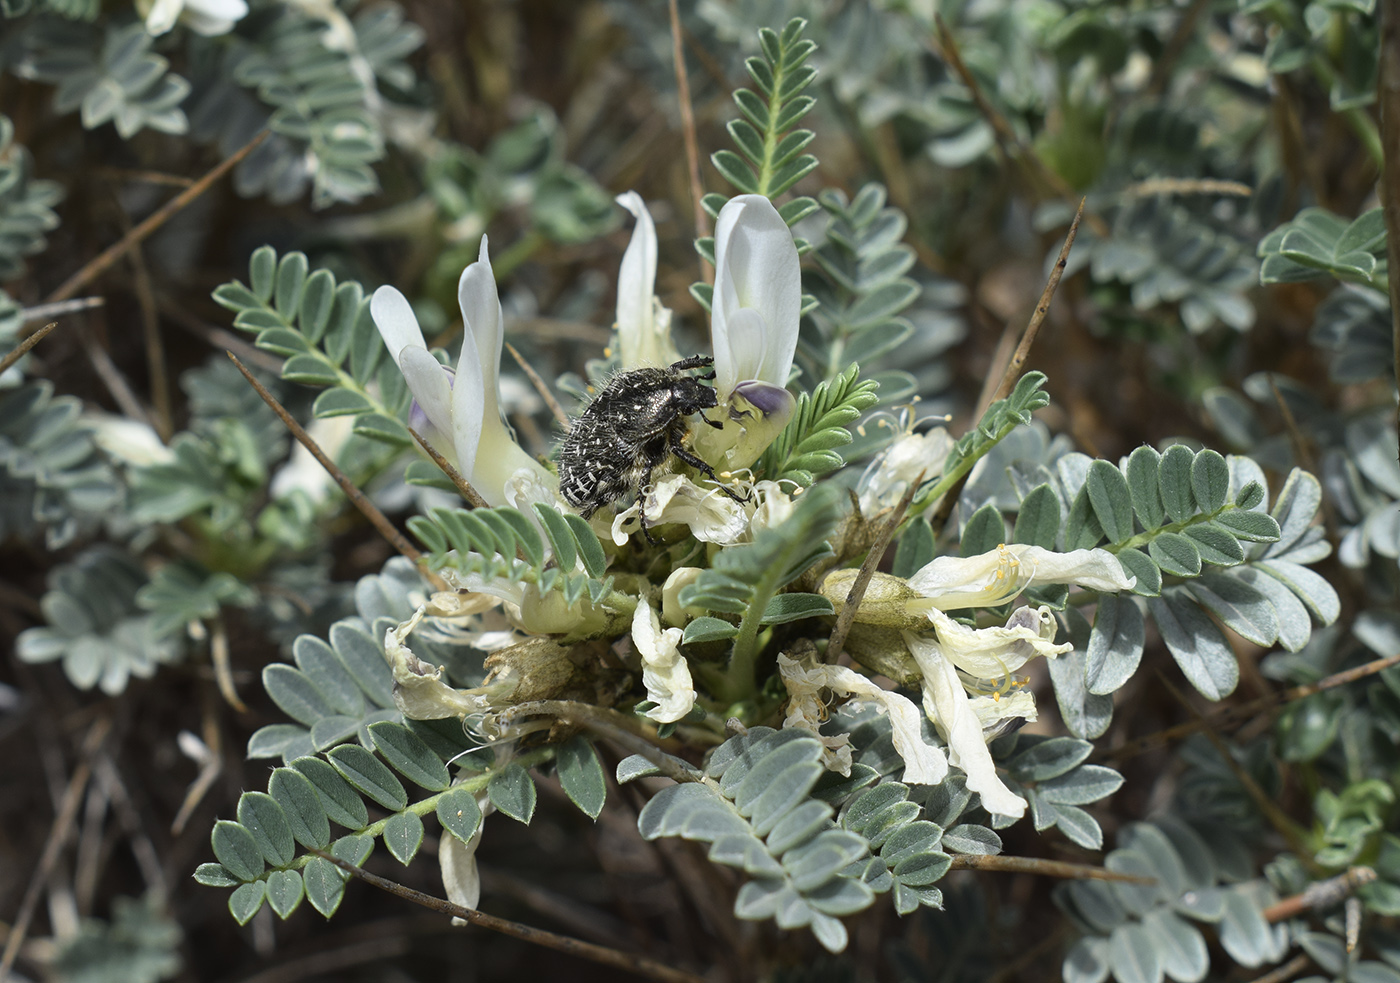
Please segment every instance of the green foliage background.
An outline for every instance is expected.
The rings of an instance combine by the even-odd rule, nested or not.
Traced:
[[[1400,651],[1400,495],[1387,235],[1381,114],[1382,10],[1366,0],[1193,0],[1188,5],[1038,0],[683,0],[678,5],[704,197],[693,200],[666,5],[632,0],[304,3],[258,0],[229,33],[151,35],[126,1],[0,0],[0,355],[50,318],[60,327],[0,379],[0,707],[1,921],[42,899],[20,967],[59,980],[245,979],[263,970],[330,979],[501,977],[559,969],[561,957],[475,930],[465,936],[343,877],[321,850],[439,895],[436,828],[468,842],[487,805],[482,909],[726,979],[1180,981],[1250,979],[1292,959],[1297,979],[1400,980],[1400,667],[1319,692],[1299,688]],[[979,555],[1004,542],[1111,550],[1138,580],[1133,596],[1040,591],[1075,650],[1033,673],[1041,720],[990,744],[1003,775],[1030,803],[1027,821],[999,824],[963,785],[904,786],[886,717],[834,709],[856,752],[848,780],[821,769],[819,742],[765,718],[725,741],[721,717],[661,731],[674,785],[632,747],[569,732],[499,763],[450,721],[405,721],[395,709],[382,644],[426,595],[425,583],[321,479],[293,481],[286,431],[221,353],[235,350],[441,570],[502,577],[572,604],[601,604],[632,589],[585,523],[507,509],[461,512],[442,476],[408,450],[408,392],[369,319],[368,294],[385,282],[409,295],[430,342],[457,349],[455,279],[489,233],[511,342],[542,376],[576,397],[609,366],[615,270],[628,236],[611,196],[635,188],[651,206],[661,242],[657,294],[675,313],[680,351],[704,351],[712,220],[730,193],[774,195],[805,256],[797,416],[757,466],[812,490],[788,526],[722,555],[681,597],[700,610],[683,642],[703,654],[733,643],[734,665],[705,682],[740,714],[776,713],[782,697],[760,642],[798,625],[825,638],[834,612],[813,573],[870,548],[838,514],[863,465],[915,414],[950,413],[957,443],[940,479],[918,490],[883,569],[905,577],[937,554]],[[49,306],[67,279],[192,181],[266,131],[233,171],[78,291],[85,308]],[[1086,217],[1025,375],[1004,400],[979,413],[1028,317],[1081,197]],[[966,870],[995,855],[1068,861],[1156,879],[1148,885]],[[508,362],[506,412],[527,450],[546,455],[556,437],[548,410]],[[1360,865],[1376,872],[1349,902],[1281,917],[1271,905]],[[441,636],[413,648],[459,686],[482,685],[485,654]],[[847,649],[899,682],[874,633],[852,634]],[[133,444],[114,418],[149,422],[169,453]],[[32,902],[24,898],[49,837],[58,849]],[[1205,713],[1204,733],[1168,732]]]

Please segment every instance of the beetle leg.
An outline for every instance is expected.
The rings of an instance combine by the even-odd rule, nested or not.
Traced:
[[[696,355],[678,361],[670,365],[669,369],[673,371],[681,371],[694,368],[699,368],[713,364],[713,358],[708,356]]]
[[[742,504],[749,501],[748,497],[741,498],[723,483],[719,479],[711,466],[684,447],[681,441],[683,431],[678,428],[670,430],[670,449],[672,453],[686,463],[695,468],[717,483],[720,490],[733,500]]]

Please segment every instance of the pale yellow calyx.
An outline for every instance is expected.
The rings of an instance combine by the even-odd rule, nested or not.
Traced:
[[[921,595],[902,578],[876,571],[870,579],[855,615],[855,621],[859,623],[911,630],[925,627],[927,623],[926,615],[916,607],[922,600]],[[844,610],[851,588],[860,572],[855,568],[831,571],[821,583],[817,590],[832,603],[838,615]]]

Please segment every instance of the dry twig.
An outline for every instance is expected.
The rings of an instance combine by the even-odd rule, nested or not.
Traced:
[[[702,977],[673,968],[655,960],[571,938],[487,914],[407,887],[369,872],[340,858],[320,850],[312,852],[354,876],[389,893],[432,910],[464,920],[470,924],[574,956],[667,983],[705,983]]]
[[[350,501],[392,546],[421,569],[431,579],[441,584],[440,578],[426,568],[422,553],[415,548],[353,482],[344,474],[300,425],[232,352],[226,352],[228,356],[263,400],[278,416],[291,433],[317,460],[342,490]],[[444,584],[437,589],[446,589]]]
[[[263,142],[271,132],[264,129],[245,145],[220,163],[196,182],[146,218],[118,241],[85,265],[46,298],[45,303],[54,303],[69,299],[109,268],[130,249],[146,239],[171,218],[201,195]]]
[[[14,349],[5,355],[0,361],[0,373],[1,375],[32,349],[52,331],[57,327],[57,322],[51,322],[27,337]]]

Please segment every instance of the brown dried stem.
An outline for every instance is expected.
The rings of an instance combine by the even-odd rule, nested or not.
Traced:
[[[501,723],[511,718],[535,715],[553,716],[563,722],[573,723],[651,761],[663,774],[678,782],[695,782],[700,780],[695,772],[654,744],[639,732],[640,725],[638,721],[614,710],[579,702],[556,700],[542,700],[515,705],[497,716]]]
[[[452,482],[467,503],[473,508],[489,508],[488,504],[459,471],[418,432],[409,426],[408,431],[424,451]]]
[[[493,916],[410,888],[374,874],[324,851],[314,850],[312,852],[352,875],[386,892],[432,910],[464,920],[470,924],[516,938],[526,942],[666,983],[705,983],[702,977],[673,968],[653,959],[586,942]]]
[[[5,355],[0,361],[0,373],[1,375],[32,349],[52,331],[58,327],[57,322],[50,322],[27,337],[14,349]]]
[[[708,218],[702,204],[704,192],[700,169],[696,127],[685,61],[682,29],[677,0],[669,0],[669,13],[674,65],[678,91],[678,100],[687,165],[687,170],[693,209],[696,237],[704,237],[710,233]],[[701,260],[701,276],[708,284],[713,282],[713,269]]]
[[[1312,856],[1297,827],[1273,799],[1235,758],[1224,739],[1186,698],[1184,694],[1163,674],[1159,673],[1158,679],[1167,691],[1185,708],[1201,722],[1201,730],[1219,754],[1223,762],[1268,822],[1285,841],[1304,866],[1315,875],[1322,872],[1320,865]]]
[[[1084,212],[1084,201],[1082,198],[1055,264],[1019,343],[1003,372],[999,383],[978,410],[979,418],[992,403],[1007,396],[1011,392],[1028,357],[1029,352],[1047,315],[1050,304],[1061,280]],[[966,474],[947,491],[930,519],[935,537],[940,534],[952,511],[967,480]]]
[[[1295,701],[1380,672],[1400,663],[1400,653],[1337,673],[1315,683],[1300,685],[1276,693],[1263,696],[1237,706],[1223,708],[1213,713],[1131,741],[1107,753],[1103,760],[1122,760],[1153,749],[1166,746],[1173,741],[1197,732],[1208,726],[1223,727],[1279,705]]]
[[[841,612],[838,616],[823,659],[826,664],[834,664],[839,657],[865,592],[899,526],[919,489],[922,485],[925,472],[921,471],[916,479],[912,481],[875,538],[851,586]]]
[[[952,33],[940,14],[935,16],[939,53],[968,89],[978,110],[992,128],[1003,158],[1018,165],[1026,175],[1029,182],[1037,191],[1044,189],[1067,202],[1072,202],[1077,195],[1062,177],[1045,163],[1019,136],[1004,115],[991,103],[974,75],[964,61]],[[1091,228],[1103,239],[1109,237],[1109,228],[1099,216],[1091,213],[1087,217]]]
[[[350,501],[395,549],[415,564],[431,579],[441,583],[440,578],[427,569],[421,552],[415,548],[353,482],[344,474],[300,425],[232,352],[226,352],[228,356],[267,405],[274,411],[292,434],[317,460],[342,490]]]
[[[72,827],[92,773],[91,758],[111,729],[111,719],[103,715],[92,724],[84,740],[80,753],[81,757],[69,780],[34,873],[31,878],[7,937],[4,950],[0,957],[0,981],[7,978],[26,935],[40,897]]]
[[[987,405],[979,408],[979,412],[985,412],[990,403],[1007,397],[1011,392],[1028,357],[1029,352],[1048,313],[1048,309],[1066,268],[1068,258],[1084,214],[1085,200],[1081,199],[1055,264],[1019,343],[1004,371],[1000,382]]]
[[[569,419],[562,407],[539,375],[510,342],[503,342],[506,348],[529,379],[559,424],[567,430],[569,426]]]
[[[1036,858],[995,855],[954,855],[952,859],[952,869],[970,869],[1017,873],[1026,873],[1063,879],[1082,880],[1097,880],[1150,885],[1158,883],[1155,878],[1120,873],[1099,867]]]
[[[45,299],[45,303],[53,303],[71,298],[114,264],[130,249],[146,239],[177,213],[194,201],[263,142],[271,132],[264,129],[245,145],[220,163],[188,188],[173,198],[79,270]]]

